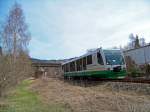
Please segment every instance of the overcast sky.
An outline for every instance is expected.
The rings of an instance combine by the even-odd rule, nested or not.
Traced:
[[[144,37],[146,40],[146,42],[150,42],[150,1],[148,0],[0,0],[0,23],[2,23],[8,14],[9,10],[14,3],[16,1],[21,4],[26,18],[26,22],[29,26],[29,29],[31,33],[32,37],[29,48],[30,50],[30,56],[35,58],[46,59],[58,59],[69,58],[81,55],[85,53],[87,49],[100,47],[105,48],[109,48],[115,46],[122,46],[126,45],[129,40],[128,38],[130,33],[138,34],[140,37]]]

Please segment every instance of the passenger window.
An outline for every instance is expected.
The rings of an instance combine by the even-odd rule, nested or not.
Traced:
[[[82,60],[80,59],[76,61],[77,71],[81,71],[82,69]]]
[[[66,72],[69,72],[69,64],[66,64]]]
[[[77,71],[80,71],[80,61],[78,59],[76,62],[77,67]]]
[[[70,65],[70,69],[71,73],[73,71],[75,71],[75,62],[71,62]]]
[[[80,71],[82,71],[82,59],[80,59],[79,62],[80,67]]]
[[[87,56],[87,65],[92,64],[92,55],[88,55],[90,56]]]
[[[83,60],[83,70],[86,70],[86,57],[84,57]]]
[[[104,65],[103,60],[103,59],[100,53],[98,51],[97,56],[97,60],[99,64]]]

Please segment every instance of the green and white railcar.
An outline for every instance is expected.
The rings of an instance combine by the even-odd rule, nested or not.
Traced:
[[[88,77],[101,78],[120,79],[125,77],[126,75],[126,68],[124,59],[123,54],[121,50],[103,50],[100,48],[97,49],[92,51],[87,52],[86,54],[68,61],[62,64],[62,68],[64,72],[64,77]]]

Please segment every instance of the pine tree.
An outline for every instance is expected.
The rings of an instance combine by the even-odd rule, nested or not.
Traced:
[[[136,35],[135,44],[135,48],[139,48],[140,46],[138,35]]]

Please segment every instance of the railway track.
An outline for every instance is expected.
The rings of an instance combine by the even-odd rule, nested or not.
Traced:
[[[90,83],[98,82],[102,83],[100,82],[121,82],[134,83],[141,83],[150,84],[150,79],[136,78],[132,78],[118,79],[108,79],[94,78],[73,78],[69,79],[66,80],[68,80],[76,82]]]
[[[123,82],[136,83],[145,83],[150,84],[150,79],[124,79],[120,80],[111,80],[114,82]]]

